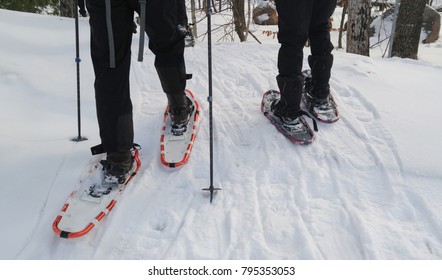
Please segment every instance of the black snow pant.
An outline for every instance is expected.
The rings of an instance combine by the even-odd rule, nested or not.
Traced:
[[[91,42],[91,54],[95,75],[95,92],[97,116],[103,151],[108,153],[119,152],[127,152],[132,148],[134,136],[132,106],[130,95],[129,76],[131,60],[131,48],[134,12],[139,13],[140,9],[139,0],[87,0],[87,6],[90,16]],[[177,0],[146,0],[146,32],[149,38],[149,47],[155,56],[155,66],[163,88],[164,92],[168,94],[183,94],[186,84],[186,78],[184,58],[184,36],[177,30],[179,9]],[[110,1],[110,14],[106,14],[106,1]],[[115,66],[111,68],[111,61],[114,56]],[[107,33],[110,27],[112,32]]]
[[[85,0],[78,0],[77,2],[78,8],[79,6],[79,11],[82,12],[86,12],[85,4]]]
[[[180,24],[185,27],[188,25],[187,9],[186,5],[185,0],[178,0],[178,24]]]
[[[330,41],[329,20],[334,11],[337,1],[335,0],[276,0],[276,6],[279,17],[278,22],[278,39],[281,46],[278,55],[278,67],[279,73],[277,80],[281,91],[282,97],[288,104],[294,106],[293,110],[299,110],[299,105],[301,98],[301,74],[303,63],[303,49],[308,39],[310,40],[312,58],[308,60],[315,63],[317,71],[312,70],[314,78],[319,78],[321,83],[328,85],[332,63],[332,54],[333,46]],[[324,75],[317,73],[328,73]]]

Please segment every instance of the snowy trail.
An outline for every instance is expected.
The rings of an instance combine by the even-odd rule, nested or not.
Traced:
[[[295,148],[260,115],[259,106],[262,92],[271,87],[271,76],[275,72],[274,63],[267,63],[265,68],[254,67],[253,71],[245,71],[255,57],[236,46],[218,44],[214,49],[215,97],[214,101],[215,167],[215,183],[220,182],[223,189],[217,196],[213,206],[208,205],[199,189],[207,184],[207,160],[207,118],[203,118],[203,124],[189,165],[177,171],[167,171],[156,161],[145,157],[149,164],[140,180],[142,192],[136,202],[126,203],[114,217],[119,229],[123,218],[130,214],[137,217],[123,223],[129,224],[123,238],[112,252],[98,253],[93,257],[104,258],[134,258],[134,254],[125,251],[128,247],[141,246],[138,258],[182,259],[215,258],[290,258],[313,259],[324,258],[365,259],[388,258],[392,256],[380,254],[372,249],[382,245],[385,234],[393,235],[391,242],[398,238],[405,242],[407,238],[394,233],[397,223],[390,225],[391,220],[378,220],[385,210],[391,208],[392,214],[412,211],[409,203],[400,203],[408,198],[402,189],[404,179],[403,168],[392,134],[378,121],[381,117],[374,104],[364,98],[364,94],[355,88],[342,86],[338,81],[333,84],[343,115],[342,121],[333,126],[322,124],[318,136],[321,145]],[[164,98],[156,85],[151,88],[142,82],[140,88],[145,89],[141,97],[149,107],[162,110]],[[204,65],[203,46],[191,50],[188,58],[195,77],[204,77],[206,69],[198,65]],[[276,46],[267,46],[268,57],[259,56],[262,61],[271,61]],[[380,224],[387,229],[384,234],[375,234],[369,228]],[[196,80],[195,92],[204,92],[204,81],[200,78]],[[152,125],[158,128],[161,118],[152,113]],[[228,55],[235,64],[221,63]],[[135,72],[135,77],[149,76],[147,67],[144,74]],[[208,108],[203,97],[199,95],[203,110]],[[158,145],[158,140],[150,139],[147,146]],[[251,138],[257,130],[263,132],[259,137]],[[287,174],[287,168],[277,168],[285,165],[295,172]],[[168,182],[177,182],[178,186],[168,187]],[[136,227],[145,228],[145,233],[137,232]],[[354,178],[362,178],[362,183],[354,183]],[[166,202],[163,207],[158,207],[158,201]],[[269,170],[269,157],[274,162]],[[222,169],[216,168],[217,164],[224,164]]]
[[[188,52],[189,67],[197,79],[188,81],[189,88],[196,92],[203,109],[202,125],[189,164],[181,169],[167,170],[158,161],[158,129],[161,125],[165,99],[157,82],[142,77],[155,77],[149,55],[143,65],[133,62],[134,102],[139,104],[135,110],[135,125],[139,133],[136,140],[144,147],[142,151],[143,168],[135,184],[125,193],[124,202],[90,238],[87,247],[80,243],[69,249],[74,255],[60,255],[64,258],[88,257],[95,259],[266,259],[380,259],[397,257],[395,251],[400,251],[403,258],[441,256],[440,238],[414,236],[415,240],[409,240],[409,226],[412,221],[415,228],[424,228],[426,232],[438,232],[437,220],[418,219],[428,215],[424,208],[415,209],[410,199],[420,201],[414,194],[405,192],[403,165],[392,134],[381,122],[381,115],[361,90],[353,86],[343,86],[339,76],[331,80],[343,119],[334,125],[321,124],[316,143],[308,147],[296,147],[275,130],[259,111],[262,92],[275,86],[272,82],[275,69],[272,60],[277,46],[260,46],[268,49],[259,56],[266,67],[254,67],[253,71],[247,71],[251,60],[258,58],[237,45],[221,44],[214,47],[214,99],[215,185],[224,189],[216,195],[214,205],[209,205],[207,196],[199,189],[208,185],[208,124],[205,80],[204,47],[197,47]],[[405,242],[417,247],[415,251],[401,250],[399,245]],[[228,55],[235,64],[222,63]],[[376,251],[377,247],[388,247],[386,252]],[[63,244],[59,251],[66,251]]]

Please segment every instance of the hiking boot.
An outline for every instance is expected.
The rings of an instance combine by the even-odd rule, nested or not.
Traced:
[[[314,133],[309,126],[303,116],[311,117],[306,112],[302,110],[294,111],[285,111],[281,109],[285,107],[281,105],[280,99],[277,99],[271,104],[270,111],[271,115],[273,115],[271,119],[274,123],[276,127],[283,131],[283,133],[287,136],[294,142],[300,144],[310,144],[314,139]],[[313,120],[314,130],[317,131],[317,126],[315,120],[311,119]]]
[[[96,197],[100,197],[109,194],[112,190],[117,188],[120,185],[125,183],[131,174],[134,166],[134,158],[131,156],[129,160],[122,162],[116,163],[112,161],[112,155],[110,152],[108,155],[108,159],[100,161],[100,163],[102,166],[102,170],[103,176],[101,184],[94,185],[89,188],[89,195]]]
[[[280,118],[284,127],[288,128],[292,131],[297,133],[304,134],[308,131],[307,130],[303,122],[301,121],[300,116],[298,116],[293,118],[287,117],[282,117]]]
[[[187,131],[187,126],[194,111],[194,107],[191,100],[184,95],[167,95],[169,103],[168,110],[171,121],[171,125],[172,129],[171,130],[173,135],[178,136],[182,134]]]
[[[309,112],[319,120],[326,123],[331,123],[335,122],[339,119],[339,115],[336,104],[331,94],[329,89],[313,91],[314,89],[313,82],[310,71],[307,70],[303,72],[304,76],[303,100]]]
[[[306,105],[310,113],[320,120],[329,123],[337,121],[339,117],[334,100],[330,94],[328,97],[322,99],[313,97],[306,92],[304,95]]]
[[[303,123],[299,119],[301,115],[306,115],[307,113],[301,110],[297,110],[293,111],[283,110],[286,108],[285,107],[282,101],[281,103],[281,98],[274,101],[274,102],[271,106],[271,111],[274,116],[280,119],[283,125],[292,129],[298,130],[302,130]]]

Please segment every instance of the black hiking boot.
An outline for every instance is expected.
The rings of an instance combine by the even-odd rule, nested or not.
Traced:
[[[330,90],[328,84],[320,90],[315,90],[313,78],[310,70],[303,71],[304,79],[303,95],[302,98],[306,106],[308,111],[316,118],[321,121],[327,123],[331,123],[336,122],[339,118],[339,113],[337,109],[337,106],[332,95],[330,94]]]
[[[108,153],[106,160],[101,161],[103,177],[102,180],[101,185],[94,185],[89,188],[89,195],[96,197],[100,197],[109,194],[112,190],[117,188],[120,185],[125,183],[133,171],[134,165],[134,159],[129,151],[130,157],[118,162],[114,161],[116,159],[121,159],[122,155],[127,156],[127,153]]]
[[[294,111],[290,111],[284,110],[284,105],[280,98],[279,100],[275,100],[271,107],[271,111],[273,116],[280,119],[282,125],[297,134],[303,134],[307,133],[308,129],[305,125],[305,121],[302,121],[301,118],[304,115],[309,115],[304,111],[300,110]]]
[[[168,95],[168,110],[171,121],[171,130],[173,135],[177,136],[181,135],[187,131],[187,126],[192,115],[194,110],[194,107],[190,99],[183,95]]]

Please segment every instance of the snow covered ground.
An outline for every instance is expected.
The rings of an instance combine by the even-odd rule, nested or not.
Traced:
[[[94,77],[89,52],[89,33],[87,19],[80,19],[82,134],[90,140],[77,143],[69,140],[77,135],[75,42],[73,20],[69,19],[0,10],[0,169],[0,222],[0,260],[334,260],[442,260],[442,130],[438,121],[442,118],[440,104],[442,68],[442,41],[420,47],[418,61],[397,58],[385,59],[375,53],[370,57],[356,56],[336,49],[331,84],[342,118],[335,124],[319,124],[316,142],[306,147],[294,145],[278,132],[259,110],[263,91],[276,88],[276,57],[279,46],[276,40],[259,34],[264,44],[220,42],[213,45],[214,185],[221,188],[210,205],[207,193],[200,190],[209,186],[209,134],[207,93],[207,41],[186,50],[187,69],[194,77],[188,84],[202,104],[202,123],[189,163],[180,169],[168,169],[160,164],[160,130],[166,101],[153,66],[153,56],[146,47],[144,63],[136,62],[138,36],[134,37],[131,85],[135,125],[135,141],[141,145],[141,172],[111,214],[86,236],[72,240],[61,239],[52,232],[52,224],[69,194],[74,190],[90,159],[89,147],[99,143],[93,92]]]

